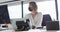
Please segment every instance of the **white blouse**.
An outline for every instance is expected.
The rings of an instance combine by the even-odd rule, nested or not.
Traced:
[[[31,14],[31,13],[26,15],[24,19],[25,19],[25,22],[27,18],[28,19],[30,20],[30,28],[31,26],[31,29],[33,24],[36,28],[39,27],[43,27],[41,26],[42,22],[42,19],[43,17],[41,12],[37,14],[34,18],[33,20],[33,18]]]

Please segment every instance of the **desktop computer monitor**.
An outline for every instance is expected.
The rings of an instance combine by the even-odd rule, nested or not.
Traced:
[[[46,24],[47,31],[48,30],[59,30],[59,21],[48,21]]]
[[[1,5],[0,8],[0,24],[9,23],[10,23],[9,13],[8,12],[7,5]]]

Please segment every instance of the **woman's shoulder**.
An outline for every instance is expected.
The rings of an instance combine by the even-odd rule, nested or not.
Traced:
[[[27,14],[25,17],[25,19],[28,19],[30,16],[30,14]]]

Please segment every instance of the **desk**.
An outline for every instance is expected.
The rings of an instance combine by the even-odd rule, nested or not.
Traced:
[[[6,28],[2,27],[3,26],[7,24],[0,24],[1,25],[0,28],[0,32],[15,32],[12,26],[10,25],[12,24],[8,24],[8,28],[4,27]]]
[[[28,31],[15,31],[18,32],[60,32],[60,31],[49,31],[42,29],[31,29]]]
[[[3,30],[1,31],[0,32],[16,32],[13,30]]]

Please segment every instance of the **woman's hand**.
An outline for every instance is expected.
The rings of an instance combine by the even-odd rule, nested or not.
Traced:
[[[36,28],[33,24],[32,27],[32,29],[35,29]]]

